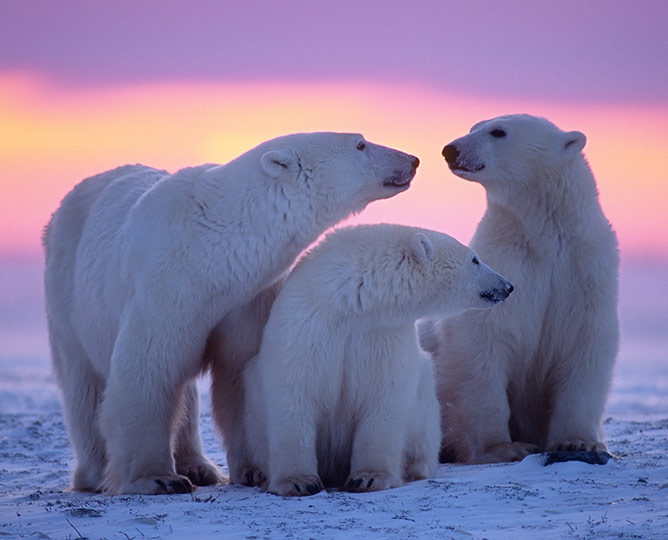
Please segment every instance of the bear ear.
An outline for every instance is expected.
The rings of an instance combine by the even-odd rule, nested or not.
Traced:
[[[582,133],[578,131],[572,131],[564,134],[562,136],[563,149],[565,153],[572,155],[578,153],[585,147],[586,141],[586,136]]]
[[[298,156],[291,150],[273,150],[265,153],[261,156],[260,160],[262,168],[270,177],[280,179],[293,179],[297,177],[301,168],[299,162]]]
[[[415,256],[421,261],[429,261],[433,260],[435,251],[433,243],[427,236],[420,232],[413,235],[410,241],[410,246]]]

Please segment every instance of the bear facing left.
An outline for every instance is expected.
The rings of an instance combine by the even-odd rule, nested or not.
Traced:
[[[190,492],[194,485],[208,485],[225,480],[217,468],[204,454],[198,426],[198,399],[195,376],[211,367],[215,418],[226,444],[231,478],[240,473],[245,453],[242,419],[236,412],[243,409],[243,389],[239,384],[242,367],[257,351],[260,339],[242,340],[236,335],[258,336],[283,277],[301,251],[328,228],[373,201],[394,196],[408,188],[420,161],[414,156],[366,141],[360,134],[310,133],[288,135],[265,142],[225,165],[205,165],[183,169],[174,174],[141,165],[124,166],[82,181],[64,198],[45,230],[45,295],[52,363],[61,390],[67,427],[77,461],[71,488],[76,490],[150,494]]]

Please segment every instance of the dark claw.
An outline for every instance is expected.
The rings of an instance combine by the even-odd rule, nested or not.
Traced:
[[[297,493],[301,493],[301,490],[298,484],[293,482],[293,485]]]
[[[554,451],[545,453],[544,466],[547,466],[556,463],[571,461],[581,461],[590,464],[596,464],[603,465],[607,463],[613,456],[607,452],[597,451]]]
[[[308,493],[312,495],[317,493],[321,491],[321,487],[317,484],[306,484],[306,489]]]
[[[156,479],[155,481],[159,486],[162,490],[162,491],[166,492],[167,490],[166,484],[161,480],[160,479]]]
[[[253,475],[251,471],[247,471],[245,475],[245,485],[250,486],[254,485],[253,484]]]
[[[360,486],[362,482],[362,479],[360,478],[356,478],[358,479],[351,479],[349,483],[349,487],[352,489],[358,489]]]
[[[189,480],[185,479],[170,482],[170,487],[174,493],[190,493],[194,490],[192,485]]]
[[[439,463],[453,463],[457,461],[457,455],[454,449],[449,447],[445,447],[440,450],[439,457]]]
[[[219,479],[205,466],[200,466],[198,469],[198,479],[194,482],[191,481],[193,484],[202,486],[213,485],[219,482]]]
[[[367,489],[371,488],[371,486],[372,486],[374,482],[374,478],[372,478],[374,477],[370,478],[367,484]]]

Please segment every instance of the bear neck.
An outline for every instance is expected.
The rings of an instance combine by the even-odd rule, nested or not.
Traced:
[[[316,207],[299,188],[279,180],[268,179],[261,175],[235,174],[219,166],[217,171],[206,173],[198,180],[194,195],[200,226],[200,234],[209,238],[202,243],[208,248],[209,267],[215,267],[215,274],[226,279],[225,283],[215,283],[220,290],[235,286],[239,292],[246,289],[255,290],[259,287],[265,287],[274,282],[289,268],[301,251],[314,241],[330,223],[319,214]]]
[[[582,230],[598,224],[609,226],[603,214],[598,201],[598,194],[592,172],[583,156],[579,156],[562,166],[553,168],[545,167],[519,189],[503,194],[487,191],[487,201],[488,205],[484,220],[488,222],[499,232],[505,232],[514,236],[519,241],[531,242],[542,237],[550,238],[556,235],[563,239],[582,237]]]
[[[428,281],[425,268],[413,266],[407,257],[397,265],[388,266],[382,257],[372,257],[370,261],[361,264],[357,261],[350,261],[350,268],[356,269],[355,273],[342,281],[336,277],[328,284],[327,298],[337,298],[341,313],[346,317],[354,317],[358,324],[363,324],[369,327],[397,331],[402,328],[411,328],[416,320],[427,315],[428,309],[421,299],[424,286]]]

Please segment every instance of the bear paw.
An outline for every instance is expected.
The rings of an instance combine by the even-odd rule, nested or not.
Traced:
[[[414,462],[411,462],[406,465],[404,473],[404,479],[406,482],[410,482],[427,479],[431,476],[431,469],[427,463],[422,461],[418,461]]]
[[[92,468],[88,469],[78,466],[73,476],[71,491],[94,492],[100,492],[104,490],[103,478],[103,474],[102,470],[95,471]]]
[[[269,492],[287,497],[294,496],[304,496],[313,495],[323,490],[324,486],[320,478],[316,475],[307,475],[303,476],[297,476],[284,478],[270,483],[268,489]]]
[[[590,440],[567,440],[552,446],[554,447],[549,450],[558,451],[583,451],[604,452],[608,451],[606,446],[603,442]]]
[[[262,486],[267,481],[267,477],[261,470],[256,467],[250,466],[243,468],[239,476],[240,480],[238,483],[243,485],[252,487],[255,486]]]
[[[178,474],[185,476],[196,486],[207,486],[225,482],[225,477],[221,474],[216,466],[208,460],[204,459],[190,463],[183,464],[177,467]]]
[[[359,472],[357,473],[351,473],[344,485],[344,490],[352,492],[364,492],[377,491],[397,487],[403,483],[393,475],[388,473],[368,472]]]
[[[479,455],[470,460],[471,463],[494,463],[520,461],[528,456],[539,452],[538,446],[533,444],[518,442],[506,442],[493,445],[491,445],[486,448],[484,453]]]
[[[162,476],[154,476],[142,477],[129,482],[124,483],[118,490],[111,491],[117,493],[136,494],[147,494],[151,495],[162,494],[180,494],[193,492],[194,488],[193,485],[187,477],[179,475],[164,475]]]

